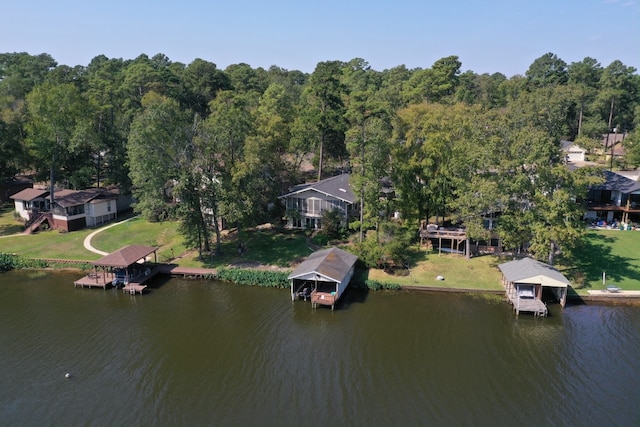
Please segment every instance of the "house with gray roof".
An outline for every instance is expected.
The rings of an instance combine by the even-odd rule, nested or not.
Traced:
[[[293,186],[287,193],[278,198],[285,204],[287,228],[320,229],[323,214],[327,211],[338,210],[343,218],[343,225],[347,224],[350,218],[357,217],[358,211],[357,199],[350,184],[350,173],[336,176],[312,183],[306,183]]]
[[[619,222],[627,224],[633,222],[637,223],[640,222],[640,182],[608,170],[603,171],[605,180],[603,183],[596,185],[590,187],[587,196],[585,219],[591,220],[595,222],[605,222],[609,224],[615,222]]]

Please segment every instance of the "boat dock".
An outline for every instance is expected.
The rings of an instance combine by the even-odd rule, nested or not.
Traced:
[[[112,286],[112,284],[115,279],[115,274],[111,272],[105,271],[101,271],[99,272],[92,272],[74,282],[74,287],[83,287],[92,288],[94,287],[106,289],[108,287]]]
[[[94,262],[94,270],[78,280],[74,281],[74,287],[101,288],[106,289],[110,287],[117,287],[122,286],[123,292],[132,294],[142,294],[147,288],[147,282],[156,276],[160,274],[168,275],[172,277],[180,277],[188,279],[211,279],[215,277],[216,269],[180,267],[174,264],[154,263],[142,263],[132,262],[130,259],[120,264],[108,264],[101,260]],[[107,266],[107,268],[95,268]]]
[[[514,310],[518,316],[520,312],[529,312],[533,313],[537,317],[546,317],[548,313],[548,309],[545,303],[539,299],[535,298],[527,299],[529,298],[519,298],[514,288],[511,288],[511,290],[507,292],[507,296],[514,309]]]

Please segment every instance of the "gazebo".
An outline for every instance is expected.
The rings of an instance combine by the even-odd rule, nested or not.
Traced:
[[[521,311],[532,312],[536,315],[547,315],[547,309],[542,299],[543,288],[550,288],[562,307],[566,306],[567,290],[570,283],[565,276],[552,266],[535,260],[531,258],[524,258],[498,265],[502,275],[502,282],[505,287],[505,291],[517,314]]]
[[[157,263],[157,247],[138,245],[128,245],[93,262],[93,272],[73,283],[77,286],[88,287],[101,287],[105,288],[109,285],[117,286],[121,285],[130,286],[130,290],[142,292],[145,287],[142,283],[152,277],[152,270],[138,262],[146,259],[149,255],[154,254],[154,263]],[[99,267],[102,271],[102,273],[97,272]]]
[[[357,256],[338,248],[334,247],[329,249],[320,250],[313,253],[298,266],[288,277],[291,282],[291,296],[293,301],[297,298],[305,298],[310,297],[313,308],[319,305],[327,305],[334,309],[336,303],[346,288],[354,273]]]

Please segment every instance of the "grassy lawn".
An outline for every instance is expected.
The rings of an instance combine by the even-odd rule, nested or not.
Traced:
[[[586,235],[581,247],[575,251],[571,267],[561,269],[571,280],[578,294],[586,294],[588,290],[602,290],[602,273],[606,271],[607,284],[614,284],[622,289],[631,290],[640,290],[640,232],[636,231],[602,230],[589,230]]]
[[[449,254],[438,254],[433,252],[427,253],[423,250],[414,257],[414,264],[410,268],[410,274],[406,276],[390,275],[381,270],[369,270],[369,279],[398,284],[402,286],[415,286],[493,290],[499,290],[503,289],[500,281],[501,275],[497,267],[500,262],[504,262],[493,256],[485,256],[477,257],[467,260],[464,256]],[[437,280],[436,276],[444,276],[444,281]]]
[[[128,244],[141,244],[161,247],[158,254],[161,263],[176,258],[174,262],[182,266],[214,268],[234,264],[250,266],[258,264],[289,268],[312,252],[304,233],[266,229],[228,233],[223,239],[221,256],[206,254],[200,257],[196,251],[186,249],[175,222],[150,223],[138,217],[104,230],[92,238],[92,246],[108,253]],[[557,267],[569,278],[578,294],[586,294],[589,289],[602,290],[602,271],[607,273],[607,283],[628,290],[640,290],[640,232],[609,230],[591,230],[586,233],[583,245],[575,251],[572,261]],[[458,255],[430,253],[415,248],[409,275],[391,275],[379,270],[369,270],[368,279],[398,284],[404,286],[449,287],[470,289],[501,290],[500,273],[496,265],[506,261],[494,256],[481,256],[468,260]],[[14,253],[25,257],[88,260],[97,260],[101,256],[90,252],[83,248],[84,237],[96,230],[85,230],[68,233],[48,231],[31,235],[13,234],[22,232],[22,226],[13,218],[13,204],[2,204],[0,208],[0,251]],[[244,250],[239,254],[239,241],[244,242]],[[436,280],[436,276],[443,276],[445,281]]]
[[[9,235],[23,232],[23,227],[21,222],[14,218],[15,207],[13,203],[5,203],[0,203],[0,236],[5,235]]]
[[[169,221],[152,223],[136,217],[113,227],[104,230],[93,237],[91,241],[92,246],[100,250],[107,252],[112,252],[124,246],[133,244],[140,245],[156,246],[160,248],[158,252],[158,261],[163,262],[180,255],[187,251],[178,232],[178,223]]]
[[[292,263],[299,262],[312,252],[307,243],[304,233],[288,232],[281,232],[273,230],[257,230],[248,232],[242,232],[240,237],[235,233],[227,235],[222,242],[222,252],[220,256],[210,255],[204,255],[201,259],[195,251],[179,260],[179,264],[183,266],[212,268],[224,266],[231,264],[243,264],[247,265],[258,264],[276,266],[282,268],[290,268]],[[243,252],[239,254],[239,239],[245,243]]]
[[[84,249],[83,244],[83,239],[93,230],[85,230],[68,233],[61,233],[53,230],[41,232],[31,235],[18,235],[0,238],[0,250],[4,252],[16,253],[24,257],[33,258],[50,258],[76,260],[94,260],[101,257]]]

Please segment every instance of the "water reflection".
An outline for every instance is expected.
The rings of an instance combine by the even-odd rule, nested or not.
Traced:
[[[312,309],[309,303],[291,302],[288,290],[251,288],[209,281],[169,280],[141,297],[119,292],[73,288],[73,274],[0,274],[0,377],[6,380],[0,390],[0,416],[3,425],[422,425],[639,425],[639,406],[630,403],[640,399],[640,309],[632,307],[570,306],[562,310],[551,307],[551,317],[515,316],[509,305],[495,298],[413,292],[349,292],[337,310]],[[73,380],[63,378],[66,371],[74,372]]]

